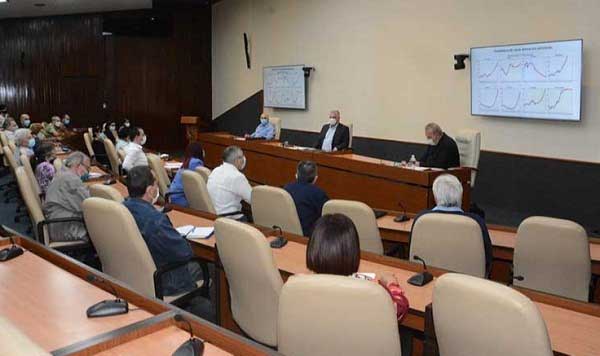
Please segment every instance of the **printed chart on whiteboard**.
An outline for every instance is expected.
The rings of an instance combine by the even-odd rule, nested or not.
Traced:
[[[582,54],[582,40],[553,42],[478,48],[471,48],[471,115],[496,116],[580,121]]]
[[[304,65],[294,65],[292,66],[285,66],[265,67],[263,71],[264,106],[267,107],[297,109],[306,109],[306,92],[304,72]]]

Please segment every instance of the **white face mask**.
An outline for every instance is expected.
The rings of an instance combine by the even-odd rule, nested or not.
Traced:
[[[128,128],[129,126],[130,128],[130,123],[129,122],[125,122],[124,125],[124,126]]]
[[[140,143],[140,145],[143,145],[141,146],[145,145],[145,144],[147,140],[147,136],[145,135],[144,135]]]
[[[264,124],[268,123],[269,120],[266,118],[261,117],[260,119],[260,123],[264,125]]]
[[[427,137],[426,143],[431,146],[435,146],[437,144],[432,140],[434,139],[428,138]]]
[[[329,125],[331,126],[335,126],[337,123],[336,119],[332,118],[330,118],[329,121]]]
[[[57,128],[61,127],[61,122],[57,121],[54,122],[55,127],[57,127]]]
[[[158,187],[156,189],[156,193],[152,201],[153,206],[155,204],[156,204],[160,196],[160,193]]]

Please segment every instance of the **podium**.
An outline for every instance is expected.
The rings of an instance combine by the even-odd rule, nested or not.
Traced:
[[[203,121],[197,116],[181,116],[180,122],[186,129],[186,136],[188,143],[194,142],[198,134],[199,125]]]

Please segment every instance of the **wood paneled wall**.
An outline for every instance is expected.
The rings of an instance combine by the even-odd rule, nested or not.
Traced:
[[[126,117],[147,131],[150,146],[160,149],[183,149],[183,130],[178,123],[180,115],[198,115],[209,123],[211,119],[211,12],[208,8],[180,11],[172,10],[173,32],[170,37],[144,37],[102,36],[103,14],[0,20],[0,103],[6,103],[13,117],[27,111],[35,121],[47,120],[52,115],[68,112],[77,126],[96,125],[106,120],[120,121]],[[108,103],[106,112],[102,108],[102,102]]]

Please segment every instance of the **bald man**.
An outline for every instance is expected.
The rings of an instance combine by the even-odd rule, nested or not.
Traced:
[[[318,141],[314,146],[315,148],[320,149],[326,152],[338,151],[348,149],[350,136],[348,127],[340,123],[340,112],[337,110],[332,110],[329,115],[329,120],[328,124],[324,125],[321,130]]]
[[[425,128],[425,133],[428,144],[428,146],[426,151],[420,160],[420,164],[425,167],[431,167],[447,169],[460,166],[460,158],[458,148],[454,139],[444,133],[439,125],[435,123],[429,123]]]

